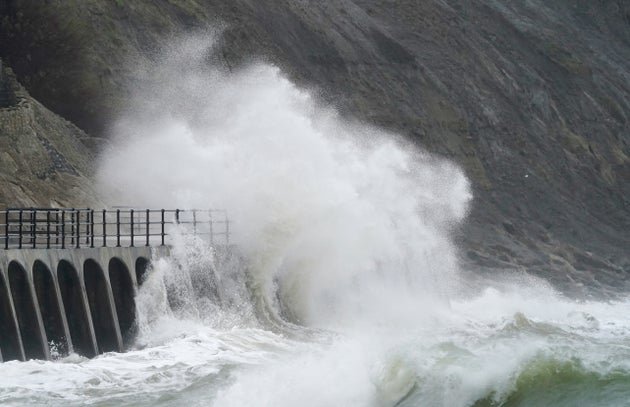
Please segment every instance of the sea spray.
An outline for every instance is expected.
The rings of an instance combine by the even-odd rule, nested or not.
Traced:
[[[174,323],[181,328],[182,321],[192,322],[193,326],[199,324],[215,329],[230,329],[238,327],[257,327],[255,315],[247,288],[246,276],[241,259],[228,247],[222,246],[213,247],[208,240],[181,230],[172,235],[171,256],[155,259],[136,295],[138,335],[137,346],[145,346],[154,340],[158,327]],[[180,331],[175,336],[181,335]]]
[[[218,66],[206,64],[213,54],[213,42],[195,37],[187,38],[165,52],[156,64],[143,66],[149,87],[139,87],[130,102],[131,110],[112,127],[114,147],[102,158],[98,177],[103,190],[117,202],[160,207],[226,208],[232,220],[232,241],[246,260],[253,298],[260,299],[259,312],[268,314],[269,320],[284,320],[296,324],[340,329],[356,323],[389,322],[404,315],[411,316],[434,305],[445,306],[447,293],[457,281],[457,254],[448,234],[465,215],[470,194],[467,180],[455,165],[428,155],[387,132],[342,118],[286,79],[277,67],[257,63],[229,73]]]
[[[458,282],[456,251],[449,234],[465,216],[470,196],[468,181],[455,165],[422,152],[396,135],[342,117],[287,80],[277,67],[256,63],[231,73],[206,62],[212,59],[212,43],[206,38],[187,38],[164,54],[155,66],[143,66],[151,86],[138,89],[131,101],[132,109],[113,128],[114,147],[103,158],[98,175],[103,191],[119,203],[128,202],[156,207],[225,208],[231,219],[231,241],[242,258],[241,302],[249,303],[261,327],[304,340],[290,355],[265,368],[265,374],[254,370],[236,374],[235,384],[217,393],[217,405],[295,405],[306,397],[311,401],[301,405],[390,406],[407,396],[415,384],[415,372],[395,350],[398,333],[418,324],[428,327],[435,324],[441,309],[448,309],[448,295]],[[211,247],[180,240],[173,247],[173,258],[155,263],[160,315],[151,318],[153,302],[150,291],[141,294],[144,329],[146,343],[161,335],[152,332],[151,326],[163,333],[162,320],[179,319],[175,325],[186,332],[181,320],[201,320],[211,327],[218,315],[236,315],[221,305],[221,293]],[[291,377],[291,387],[268,392],[278,382]],[[319,391],[323,378],[327,377],[327,393]],[[255,398],[251,392],[266,395],[267,401]],[[195,283],[194,278],[206,275],[206,281]],[[212,287],[199,296],[199,287]],[[333,374],[331,365],[339,366]]]

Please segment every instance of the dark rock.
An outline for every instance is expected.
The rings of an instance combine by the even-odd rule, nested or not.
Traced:
[[[13,104],[0,108],[0,208],[25,206],[29,207],[88,206],[98,202],[97,194],[91,187],[90,177],[93,171],[94,154],[82,143],[88,137],[75,126],[53,114],[32,98],[28,94],[18,83],[9,69],[0,69],[14,100]]]

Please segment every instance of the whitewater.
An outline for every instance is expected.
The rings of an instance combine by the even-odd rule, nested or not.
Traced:
[[[213,248],[208,241],[183,233],[173,240],[170,257],[155,259],[136,295],[138,333],[133,346],[126,353],[108,353],[89,360],[73,353],[50,360],[0,363],[0,405],[61,406],[301,406],[391,407],[396,406],[630,406],[630,299],[588,300],[570,299],[521,269],[480,278],[460,265],[458,249],[452,238],[465,219],[472,196],[468,180],[456,165],[427,153],[397,135],[344,117],[310,92],[294,85],[277,67],[258,61],[238,70],[226,69],[215,49],[216,33],[178,39],[153,60],[136,60],[137,72],[128,108],[112,127],[112,143],[99,161],[97,184],[111,205],[226,209],[231,222],[231,246]]]

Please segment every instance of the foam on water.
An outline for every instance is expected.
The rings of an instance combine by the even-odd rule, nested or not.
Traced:
[[[587,379],[595,383],[594,396],[606,401],[608,383],[621,380],[622,386],[607,405],[624,405],[630,390],[630,328],[627,315],[630,301],[611,303],[585,303],[562,299],[549,292],[535,298],[490,288],[474,299],[453,301],[451,310],[429,324],[408,325],[406,329],[394,329],[390,326],[375,326],[370,330],[355,329],[341,334],[321,333],[311,335],[310,340],[292,340],[264,329],[250,327],[214,328],[210,319],[191,317],[181,320],[173,310],[151,321],[144,334],[151,339],[142,343],[143,347],[123,354],[107,354],[91,360],[73,356],[54,362],[11,362],[0,365],[3,379],[0,389],[0,402],[7,405],[112,405],[152,405],[175,406],[180,404],[227,406],[390,406],[403,399],[401,406],[469,406],[484,398],[502,403],[521,387],[528,386],[528,395],[558,391],[549,382],[579,385]]]
[[[212,35],[177,41],[154,62],[140,62],[136,90],[127,112],[112,129],[113,143],[100,162],[99,183],[113,204],[158,207],[223,208],[229,212],[237,255],[230,259],[198,238],[178,236],[170,258],[155,261],[137,296],[139,331],[135,347],[125,354],[106,354],[90,360],[73,355],[55,362],[1,363],[0,402],[7,404],[211,406],[449,406],[534,405],[518,402],[539,394],[555,371],[563,378],[557,398],[547,398],[543,404],[569,405],[576,400],[572,385],[590,384],[591,397],[617,397],[607,404],[621,406],[630,396],[623,386],[630,381],[630,302],[577,302],[558,295],[542,281],[529,277],[505,278],[479,292],[469,293],[450,234],[464,217],[471,197],[466,176],[453,164],[426,154],[391,133],[343,118],[291,83],[276,67],[258,63],[230,73],[214,63]]]

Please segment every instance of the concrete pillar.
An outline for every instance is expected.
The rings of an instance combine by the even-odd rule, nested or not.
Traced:
[[[20,260],[12,260],[7,267],[8,283],[12,296],[15,313],[18,322],[19,330],[22,334],[23,348],[26,358],[41,358],[50,359],[50,355],[46,337],[33,284],[31,272],[30,268]]]
[[[15,359],[25,361],[25,356],[21,333],[20,332],[10,289],[8,285],[8,278],[4,270],[0,269],[0,319],[2,332],[0,333],[4,350],[3,359],[11,360]]]

